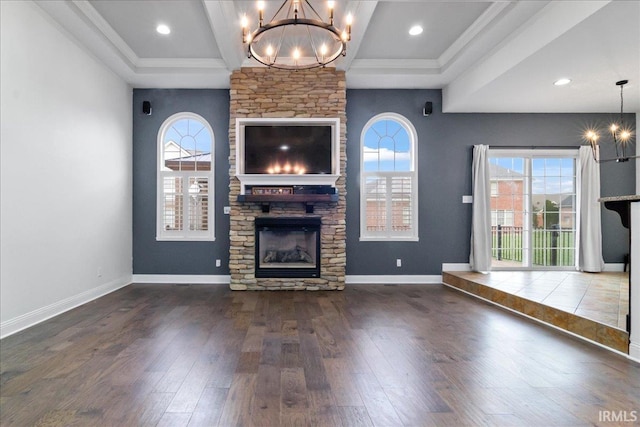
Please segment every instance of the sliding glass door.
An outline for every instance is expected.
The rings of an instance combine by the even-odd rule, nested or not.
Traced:
[[[492,269],[572,269],[576,267],[577,188],[576,159],[578,150],[491,150],[490,151],[492,253]]]

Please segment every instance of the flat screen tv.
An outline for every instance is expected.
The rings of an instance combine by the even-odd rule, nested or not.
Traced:
[[[312,125],[246,125],[244,129],[244,174],[332,174],[332,126],[324,124]]]

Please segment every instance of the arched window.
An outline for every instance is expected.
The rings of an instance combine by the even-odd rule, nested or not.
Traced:
[[[161,126],[158,135],[157,240],[214,240],[213,219],[213,191],[214,187],[213,176],[213,157],[214,137],[212,129],[205,119],[194,113],[185,112],[172,115]]]
[[[361,137],[361,229],[360,240],[403,240],[418,241],[417,147],[417,134],[411,122],[401,115],[393,113],[384,113],[371,118],[363,129]]]

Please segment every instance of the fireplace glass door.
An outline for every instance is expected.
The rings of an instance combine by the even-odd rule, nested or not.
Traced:
[[[279,278],[296,277],[307,278],[320,276],[320,234],[321,222],[320,218],[296,217],[270,217],[268,218],[256,218],[256,245],[255,276],[261,278]]]

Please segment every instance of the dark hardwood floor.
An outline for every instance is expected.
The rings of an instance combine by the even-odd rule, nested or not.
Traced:
[[[439,285],[403,286],[358,285],[341,292],[233,292],[220,285],[133,285],[0,341],[0,425],[7,426],[302,426],[545,425],[631,425],[640,422],[640,365],[623,357]]]

